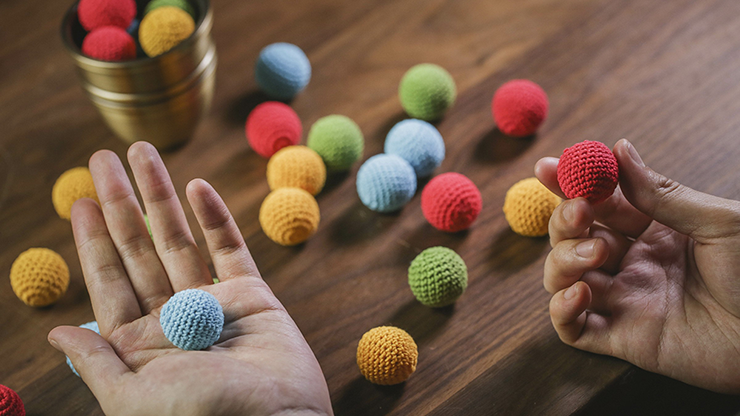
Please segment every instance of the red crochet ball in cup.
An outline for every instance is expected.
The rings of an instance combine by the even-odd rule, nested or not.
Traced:
[[[619,173],[617,160],[610,148],[601,142],[585,141],[565,149],[559,161],[557,168],[557,176],[559,184],[566,197],[570,199],[582,197],[593,203],[601,202],[611,196],[617,186]]]
[[[136,4],[134,0],[80,0],[77,10],[79,22],[88,32],[101,27],[108,26],[116,26],[123,29],[127,29],[136,15]]]
[[[299,117],[291,107],[281,102],[270,101],[258,105],[249,115],[246,122],[246,136],[250,145],[254,151],[264,158],[268,158],[284,147],[299,144],[302,133],[302,126]]]
[[[17,393],[8,387],[0,384],[0,416],[25,416],[26,414],[23,403]]]
[[[136,56],[136,47],[134,39],[123,29],[113,26],[106,26],[94,30],[85,37],[82,44],[82,52],[87,56],[96,59],[107,61],[120,61],[134,59]]]
[[[502,85],[495,93],[492,102],[492,113],[497,126],[504,134],[515,137],[524,137],[534,134],[547,117],[549,105],[546,93],[538,84],[528,80],[512,80]]]
[[[421,199],[422,213],[431,225],[440,230],[450,232],[456,232],[469,228],[478,216],[482,208],[482,198],[479,190],[471,180],[462,174],[452,172],[439,175],[432,179],[425,187],[422,192]]]

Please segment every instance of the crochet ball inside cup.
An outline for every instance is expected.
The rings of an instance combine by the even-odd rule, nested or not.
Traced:
[[[416,369],[418,358],[418,348],[412,337],[402,329],[390,326],[380,326],[372,329],[364,334],[358,344],[356,358],[361,374],[370,382],[381,385],[392,385],[401,383],[407,380]]]
[[[134,0],[80,0],[77,9],[78,19],[83,28],[87,31],[92,31],[95,29],[106,26],[115,26],[125,30],[129,26],[136,15],[136,4]]]
[[[192,17],[185,11],[180,8],[172,6],[164,6],[155,9],[145,15],[140,24],[139,33],[139,40],[143,51],[150,57],[154,57],[167,52],[178,45],[184,40],[188,38],[195,30],[195,23]]]
[[[87,35],[84,39],[81,47],[82,53],[91,58],[107,61],[123,61],[136,58],[136,45],[134,40],[126,30],[113,26],[105,26],[94,30]]]

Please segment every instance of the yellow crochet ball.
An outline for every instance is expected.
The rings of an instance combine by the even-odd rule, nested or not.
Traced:
[[[415,370],[418,358],[418,351],[417,346],[412,337],[405,331],[396,327],[388,326],[380,326],[372,329],[363,335],[357,349],[357,364],[363,376],[372,383],[383,385],[392,385],[406,381]]]
[[[70,280],[68,266],[60,255],[50,249],[42,248],[31,248],[18,256],[11,266],[10,275],[11,286],[17,297],[29,306],[40,307],[46,306],[56,302],[66,291]]]
[[[145,15],[140,24],[139,33],[139,39],[142,49],[150,58],[164,53],[175,47],[182,41],[190,36],[195,29],[195,24],[193,18],[186,12],[178,7],[170,6],[163,6],[155,9]]]
[[[61,218],[69,220],[71,217],[71,209],[74,202],[81,198],[91,198],[99,202],[91,174],[88,168],[84,167],[77,167],[68,170],[59,177],[53,187],[52,192],[52,202],[56,211]]]
[[[546,188],[537,178],[527,178],[516,183],[507,191],[503,209],[507,221],[514,232],[524,236],[534,237],[543,236],[548,233],[548,223],[553,212],[561,201],[559,197]]]
[[[305,146],[289,146],[280,150],[271,157],[267,165],[267,180],[271,190],[288,187],[301,188],[314,195],[318,194],[322,189],[325,183],[326,177],[326,168],[320,155],[313,150]]]
[[[318,227],[320,219],[320,214],[318,204],[312,195],[303,189],[295,188],[280,188],[271,192],[262,203],[259,214],[259,221],[264,232],[272,241],[285,246],[290,246],[302,243],[314,233]]]

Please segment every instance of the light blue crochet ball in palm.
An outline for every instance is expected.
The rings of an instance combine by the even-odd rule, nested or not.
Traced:
[[[442,162],[445,156],[445,146],[442,136],[434,126],[425,121],[414,119],[407,119],[396,124],[389,132],[386,138],[384,149],[385,153],[398,155],[407,161],[414,169],[418,177],[425,177],[430,175]]]
[[[97,321],[93,321],[81,325],[78,327],[91,330],[97,333],[97,334],[101,334],[100,333],[99,327]],[[75,375],[80,376],[73,365],[69,357],[66,357],[66,361],[68,365]]]
[[[265,93],[273,98],[281,100],[289,100],[305,88],[311,77],[311,65],[306,55],[298,46],[288,43],[274,43],[263,48],[258,58],[255,70],[256,80],[259,86]]]
[[[357,175],[356,185],[358,194],[363,204],[373,211],[382,212],[392,212],[400,209],[413,197],[416,190],[417,183],[415,171],[407,161],[397,155],[385,154],[379,154],[368,159],[360,168]]]
[[[165,336],[177,347],[184,350],[200,350],[210,347],[219,339],[224,325],[224,314],[221,306],[215,297],[210,293],[197,289],[189,289],[177,293],[168,300],[161,310],[160,321]]]

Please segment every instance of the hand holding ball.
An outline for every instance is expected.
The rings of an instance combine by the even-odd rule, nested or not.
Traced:
[[[224,316],[222,308],[217,299],[211,294],[205,291],[197,289],[187,289],[174,294],[161,309],[160,322],[165,336],[177,347],[184,350],[203,350],[214,344],[220,337],[224,323]]]
[[[567,198],[572,199],[582,197],[595,204],[603,201],[612,195],[618,184],[619,170],[617,160],[610,148],[601,142],[591,141],[584,141],[564,150],[557,167],[557,176],[560,187]]]

